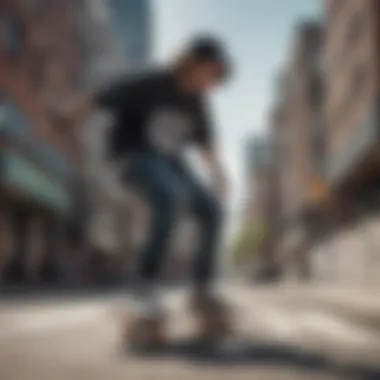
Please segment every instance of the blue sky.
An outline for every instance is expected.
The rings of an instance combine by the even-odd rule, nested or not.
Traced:
[[[225,162],[230,174],[233,188],[232,197],[234,209],[242,197],[244,189],[242,175],[244,167],[243,142],[246,137],[265,128],[266,116],[274,98],[273,83],[277,73],[287,58],[295,24],[302,18],[319,17],[321,0],[154,0],[155,30],[155,57],[159,60],[165,60],[178,50],[184,42],[198,33],[211,32],[223,38],[229,46],[235,62],[236,76],[230,85],[220,91],[213,98],[213,109],[217,125],[220,131],[220,144]]]

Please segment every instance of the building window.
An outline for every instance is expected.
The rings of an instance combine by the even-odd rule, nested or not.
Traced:
[[[309,85],[309,100],[311,105],[314,106],[319,106],[321,105],[323,100],[322,91],[322,82],[319,76],[314,76],[311,81]]]
[[[368,76],[368,72],[369,68],[367,64],[362,63],[356,67],[352,75],[349,89],[349,93],[347,95],[350,102],[351,102],[353,98],[359,96],[362,92],[365,87]]]
[[[21,55],[24,43],[24,26],[20,18],[16,16],[9,16],[4,19],[3,23],[2,44],[2,51],[8,56],[12,58],[19,58]]]
[[[29,0],[28,3],[28,7],[29,11],[33,14],[38,14],[44,10],[44,9],[48,3],[48,1],[46,0]]]
[[[335,18],[339,15],[346,4],[347,2],[347,0],[331,0],[329,9],[330,21],[333,22]]]
[[[319,51],[317,52],[312,53],[314,54],[309,54],[308,59],[308,66],[309,70],[313,73],[317,73],[322,71],[323,69],[323,56]]]
[[[3,106],[6,102],[7,98],[5,94],[1,89],[0,92],[0,106]]]
[[[78,69],[77,71],[76,69],[72,77],[72,82],[73,88],[77,90],[81,90],[84,87],[85,83],[85,76],[83,71]]]
[[[61,98],[55,91],[51,90],[46,90],[45,95],[44,103],[46,115],[48,116],[52,124],[56,127],[61,127],[63,123],[63,119],[61,103],[62,99]]]
[[[335,111],[335,118],[337,122],[336,124],[339,125],[342,119],[349,109],[364,90],[368,80],[369,74],[369,66],[365,63],[361,63],[355,68],[348,83],[347,90],[344,97],[342,101]]]
[[[68,76],[70,79],[70,83],[71,87],[75,90],[79,90],[83,88],[85,75],[83,62],[79,61],[79,59],[75,59],[77,60],[72,60],[68,66],[67,64],[67,72]]]
[[[31,58],[29,60],[28,67],[30,80],[33,85],[34,86],[38,88],[43,85],[44,80],[45,66],[46,58],[46,54],[43,52],[39,51],[35,51],[31,54]]]
[[[364,6],[360,11],[355,12],[352,16],[349,22],[346,33],[344,37],[340,48],[330,53],[329,66],[334,69],[338,74],[341,69],[341,65],[346,57],[346,52],[350,51],[358,45],[360,38],[363,33],[366,26],[368,19],[367,14],[367,10]]]
[[[314,167],[318,173],[322,175],[325,171],[326,157],[325,143],[323,135],[319,134],[321,135],[314,136],[313,147]]]
[[[346,45],[346,49],[348,50],[352,49],[352,46],[355,46],[361,35],[362,34],[367,21],[367,17],[366,9],[363,8],[362,10],[355,13],[352,18],[351,21],[349,28],[347,32],[345,44]]]

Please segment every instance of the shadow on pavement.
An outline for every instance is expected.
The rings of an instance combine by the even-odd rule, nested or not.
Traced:
[[[40,301],[46,299],[54,299],[58,300],[63,299],[74,299],[99,297],[116,295],[120,294],[125,296],[129,291],[129,287],[103,286],[99,286],[88,288],[57,286],[45,287],[47,286],[0,286],[0,305],[3,303],[18,303],[26,300],[35,301]]]
[[[239,366],[246,365],[278,367],[284,367],[310,371],[320,374],[341,376],[345,379],[364,380],[380,380],[380,368],[362,368],[354,366],[345,366],[336,364],[322,355],[310,354],[300,349],[272,344],[257,343],[252,341],[243,341],[228,343],[221,345],[208,345],[184,340],[172,342],[163,347],[155,349],[140,351],[133,351],[126,349],[126,355],[138,355],[147,359],[163,359],[178,358],[192,362],[197,365],[227,366],[230,367],[235,365]]]

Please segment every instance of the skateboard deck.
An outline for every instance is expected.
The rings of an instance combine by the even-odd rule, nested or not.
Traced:
[[[133,351],[146,352],[194,351],[198,351],[203,348],[208,349],[213,346],[217,346],[228,337],[232,335],[232,326],[231,321],[224,319],[216,320],[212,318],[194,318],[194,323],[191,334],[187,333],[185,336],[172,338],[168,331],[166,318],[154,318],[141,316],[136,319],[136,317],[125,318],[122,327],[122,341],[123,347]]]
[[[122,338],[123,344],[138,349],[148,349],[158,347],[163,345],[167,338],[167,333],[165,327],[166,327],[163,319],[156,319],[149,317],[134,317],[130,318],[125,318],[122,325]]]

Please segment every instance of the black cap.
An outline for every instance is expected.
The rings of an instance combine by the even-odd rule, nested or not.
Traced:
[[[207,36],[203,37],[199,37],[193,40],[190,44],[189,49],[189,53],[195,57],[200,60],[211,61],[217,62],[221,67],[221,80],[226,81],[231,75],[231,62],[223,43],[219,40],[212,37]]]

